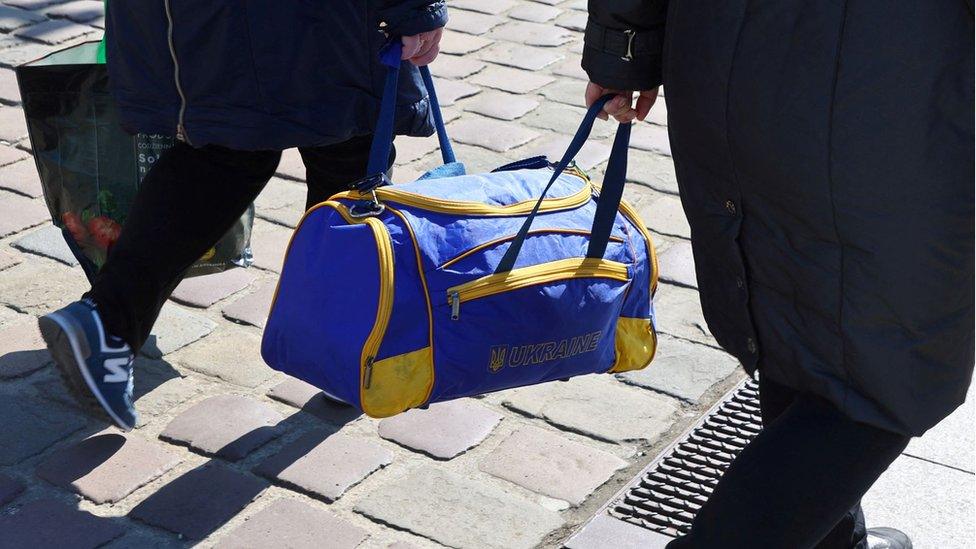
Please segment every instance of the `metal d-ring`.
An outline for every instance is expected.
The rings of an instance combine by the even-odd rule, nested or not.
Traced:
[[[350,217],[360,219],[362,218],[376,216],[382,213],[386,209],[385,205],[381,203],[374,188],[370,191],[373,199],[370,201],[357,202],[349,208],[349,213]],[[370,208],[366,211],[360,212],[356,209],[362,206]]]

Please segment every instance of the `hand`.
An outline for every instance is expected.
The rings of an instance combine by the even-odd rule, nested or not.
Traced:
[[[587,107],[591,106],[594,102],[602,96],[611,92],[618,95],[606,103],[602,112],[597,115],[600,119],[607,120],[609,116],[613,116],[619,123],[629,123],[636,119],[642,122],[646,118],[658,95],[658,88],[638,92],[636,107],[633,103],[634,92],[609,89],[592,82],[588,82],[585,92],[585,102]]]
[[[401,59],[410,61],[417,66],[423,66],[432,62],[437,56],[439,52],[439,44],[443,31],[443,27],[438,29],[410,36],[402,36],[402,42],[403,46]]]

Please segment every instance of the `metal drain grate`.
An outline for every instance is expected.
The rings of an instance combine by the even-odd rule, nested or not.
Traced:
[[[687,533],[697,512],[707,500],[718,481],[738,454],[762,430],[758,397],[758,382],[747,380],[715,406],[704,418],[646,468],[641,478],[627,490],[621,498],[609,506],[611,516],[672,537]]]

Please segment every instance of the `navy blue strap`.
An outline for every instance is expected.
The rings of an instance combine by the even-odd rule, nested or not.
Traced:
[[[380,52],[381,63],[387,67],[386,78],[379,116],[374,132],[367,169],[367,177],[387,172],[389,166],[389,158],[394,137],[394,129],[398,88],[398,79],[401,65],[402,45],[399,39],[392,39]],[[445,164],[455,161],[454,153],[447,135],[429,68],[424,66],[419,69],[428,94],[429,107],[432,111],[443,160]]]
[[[612,233],[613,226],[622,197],[625,184],[627,168],[627,154],[632,124],[619,124],[613,144],[598,202],[597,210],[595,214],[587,253],[587,257],[596,259],[603,258]]]
[[[513,269],[522,246],[530,230],[532,224],[553,184],[579,152],[590,135],[594,121],[607,102],[615,97],[615,94],[606,94],[593,103],[585,115],[577,131],[559,163],[555,166],[553,174],[534,207],[510,245],[495,271],[496,274],[508,272]],[[626,173],[626,160],[630,131],[629,124],[621,124],[612,149],[603,189],[619,187],[621,196]],[[618,195],[616,204],[612,204],[610,223],[611,231],[613,219],[620,200]],[[591,235],[591,251],[595,252],[600,246],[593,248],[593,240],[597,235]],[[595,227],[600,218],[600,206],[594,221]],[[612,202],[612,198],[606,201],[601,199],[600,204]],[[601,228],[606,221],[600,221]],[[618,182],[610,178],[619,178]],[[601,246],[605,250],[606,242]],[[609,240],[609,232],[605,238]],[[621,128],[627,126],[626,130]]]

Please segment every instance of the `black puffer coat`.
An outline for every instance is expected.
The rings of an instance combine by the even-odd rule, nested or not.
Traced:
[[[690,223],[703,310],[715,338],[751,371],[757,367],[776,382],[827,398],[853,419],[900,433],[919,436],[963,402],[972,377],[974,354],[974,23],[971,5],[961,0],[851,0],[831,2],[800,0],[670,0],[590,0],[591,28],[587,31],[584,65],[592,80],[607,87],[647,89],[665,83],[670,133],[682,201]],[[629,41],[632,60],[621,59]],[[632,42],[622,30],[636,31]]]

